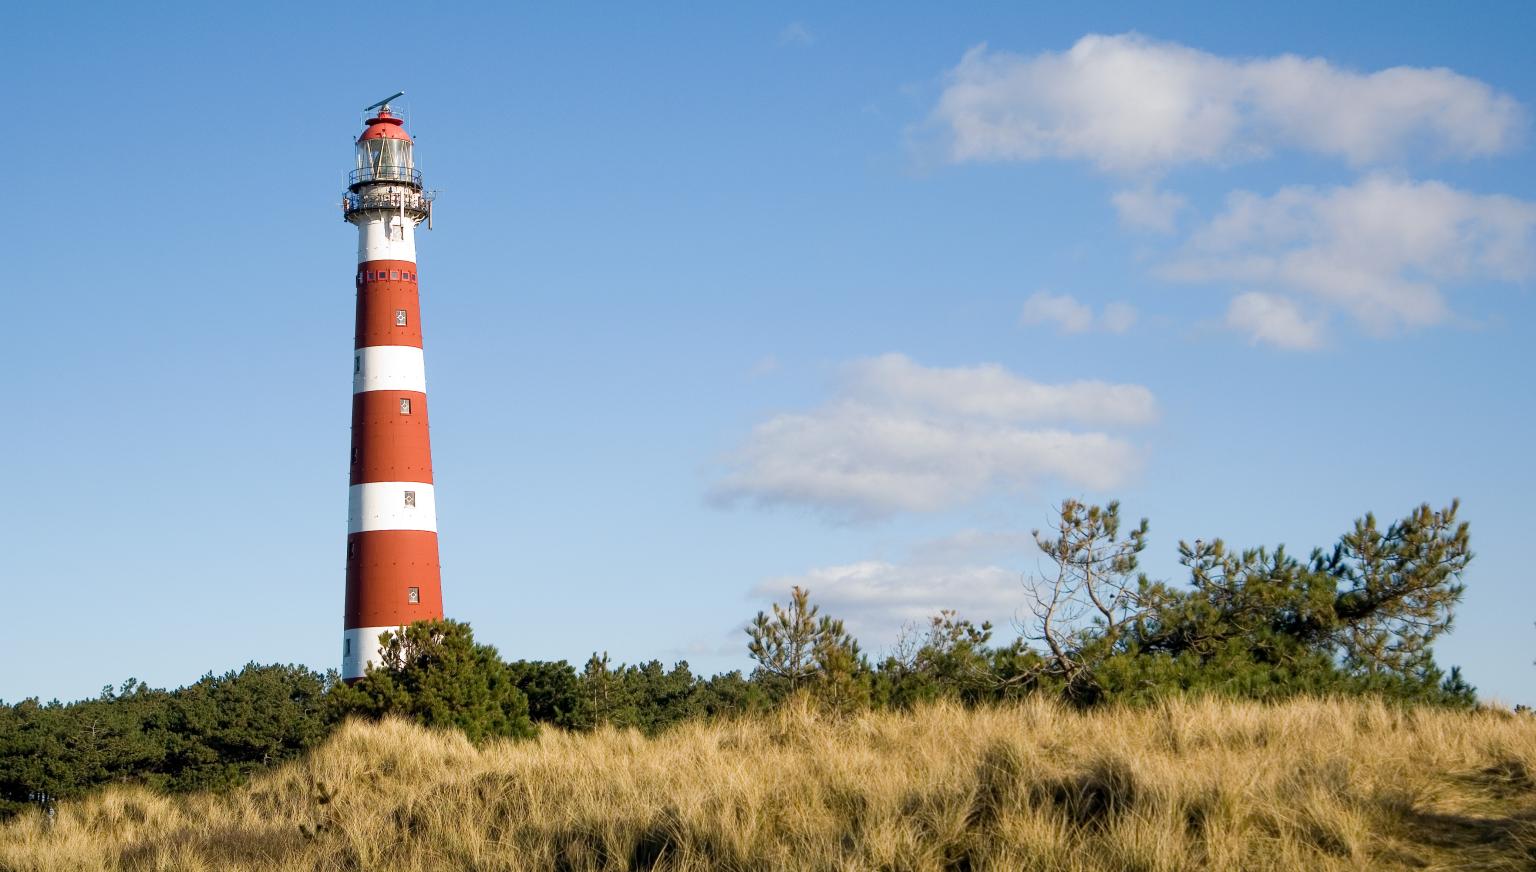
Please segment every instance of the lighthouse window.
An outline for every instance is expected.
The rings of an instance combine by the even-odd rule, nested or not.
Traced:
[[[394,320],[395,326],[407,326],[407,310],[403,309],[395,309]]]
[[[375,271],[368,271],[366,274],[366,280],[370,282],[375,280]]]
[[[348,638],[344,638],[344,657],[351,657],[351,640],[349,636]]]
[[[414,508],[416,505],[416,491],[404,491],[404,506]]]
[[[420,600],[419,587],[408,587],[407,594],[407,600],[409,604],[419,604]]]
[[[355,541],[348,542],[348,558],[355,558],[357,551],[357,545]]]
[[[400,272],[397,270],[390,270],[390,280],[399,280],[400,276]]]
[[[399,402],[400,414],[405,415],[411,415],[411,402],[410,398],[400,398]]]
[[[354,374],[359,374],[361,367],[361,359],[360,355],[354,356]]]

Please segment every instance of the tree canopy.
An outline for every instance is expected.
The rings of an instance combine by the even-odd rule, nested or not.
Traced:
[[[473,741],[493,737],[529,738],[536,732],[529,715],[528,700],[518,685],[519,673],[500,659],[495,647],[475,642],[469,624],[447,620],[421,621],[381,636],[381,663],[370,667],[364,677],[351,686],[339,685],[330,694],[339,716],[356,715],[379,717],[389,714],[406,716],[425,726],[459,728]]]

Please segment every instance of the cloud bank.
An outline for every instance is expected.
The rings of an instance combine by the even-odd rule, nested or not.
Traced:
[[[1050,478],[1095,491],[1115,488],[1129,478],[1139,466],[1139,450],[1121,436],[1069,426],[1127,427],[1145,424],[1156,418],[1156,400],[1146,387],[1089,381],[1049,386],[1026,379],[994,364],[949,368],[923,366],[898,353],[848,363],[835,396],[818,409],[779,414],[759,424],[731,456],[709,495],[715,504],[793,505],[810,508],[840,522],[876,519],[902,511],[935,511],[970,500],[995,487],[1027,490]]]
[[[1341,313],[1378,337],[1439,324],[1452,317],[1445,289],[1477,282],[1520,282],[1533,276],[1533,204],[1506,196],[1469,193],[1439,182],[1405,180],[1368,169],[1408,158],[1465,159],[1508,153],[1525,137],[1528,111],[1510,96],[1449,69],[1398,66],[1373,72],[1353,71],[1322,59],[1285,55],[1254,58],[1226,57],[1134,34],[1084,36],[1067,51],[1020,55],[976,46],[951,71],[929,120],[945,133],[949,159],[955,162],[1072,159],[1140,178],[1111,197],[1121,227],[1141,234],[1173,235],[1190,204],[1183,195],[1158,188],[1159,175],[1177,166],[1234,164],[1289,151],[1336,159],[1368,170],[1355,184],[1327,188],[1290,186],[1268,195],[1234,191],[1220,213],[1198,225],[1155,273],[1176,282],[1225,284],[1233,291],[1223,324],[1257,342],[1297,351],[1323,347],[1329,323]],[[1084,332],[1095,323],[1090,310],[1070,298],[1033,299],[1024,316],[1026,323],[1055,323],[1063,332]]]
[[[1303,323],[1293,297],[1304,297],[1324,311],[1343,310],[1371,332],[1379,335],[1443,323],[1450,315],[1442,290],[1449,284],[1478,281],[1515,282],[1536,276],[1536,204],[1505,196],[1468,193],[1438,182],[1415,182],[1373,174],[1352,185],[1324,189],[1302,186],[1284,188],[1269,196],[1240,191],[1229,195],[1224,211],[1195,230],[1180,252],[1158,270],[1163,277],[1177,281],[1233,284],[1262,291],[1235,298],[1227,321],[1261,341],[1292,348],[1316,347],[1318,326]]]
[[[1515,100],[1479,81],[1443,68],[1394,67],[1367,74],[1339,67],[1322,59],[1283,55],[1266,58],[1228,58],[1134,34],[1084,36],[1066,52],[1023,56],[976,46],[952,69],[931,119],[947,133],[948,156],[953,162],[1081,158],[1107,171],[1134,172],[1189,163],[1231,163],[1292,149],[1339,158],[1357,166],[1399,158],[1414,150],[1439,158],[1475,157],[1507,152],[1523,135],[1526,114]]]

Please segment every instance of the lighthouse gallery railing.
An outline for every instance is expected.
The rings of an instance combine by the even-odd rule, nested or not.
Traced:
[[[422,183],[420,171],[411,167],[397,166],[378,166],[376,167],[364,167],[351,171],[349,175],[349,186],[375,182],[396,182],[414,185],[419,188]]]

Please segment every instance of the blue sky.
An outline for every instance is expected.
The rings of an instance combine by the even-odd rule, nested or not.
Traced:
[[[336,208],[363,106],[400,88],[429,186],[439,189],[436,228],[418,241],[446,607],[509,657],[689,661],[700,672],[747,666],[741,624],[792,583],[804,583],[878,653],[910,617],[945,606],[1007,626],[1037,563],[1027,537],[1061,498],[1114,499],[1152,524],[1147,570],[1177,580],[1176,541],[1220,536],[1237,545],[1326,546],[1368,509],[1388,518],[1460,496],[1476,550],[1456,628],[1437,648],[1489,697],[1536,703],[1536,590],[1527,579],[1536,271],[1536,73],[1526,48],[1536,6],[1293,3],[1265,11],[1211,4],[823,8],[821,4],[323,9],[276,3],[236,8],[37,5],[11,12],[5,32],[9,357],[16,379],[0,439],[17,464],[0,516],[6,633],[0,635],[0,698],[83,696],[130,676],[173,686],[253,660],[336,666],[340,653],[355,236]]]

